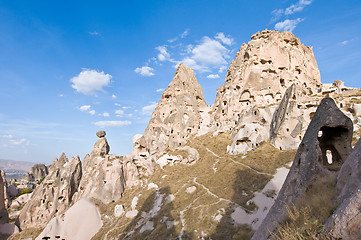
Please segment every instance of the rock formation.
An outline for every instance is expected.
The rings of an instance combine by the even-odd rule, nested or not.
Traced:
[[[185,144],[186,144],[188,137],[198,132],[202,123],[202,118],[201,114],[204,112],[208,112],[208,106],[207,106],[203,96],[203,91],[196,79],[193,70],[181,63],[178,68],[172,81],[162,95],[162,97],[153,113],[150,121],[143,135],[139,140],[135,142],[139,152],[147,152],[151,155],[157,155],[167,149],[174,149]]]
[[[52,219],[40,235],[35,240],[50,239],[64,239],[71,240],[90,239],[98,232],[102,225],[101,217],[98,209],[96,205],[87,199],[82,199],[76,203],[62,216],[58,216]]]
[[[94,148],[91,154],[93,155],[91,156],[99,156],[103,157],[104,155],[109,153],[110,149],[110,148],[105,137],[106,134],[105,131],[98,131],[96,134],[99,138],[94,145]]]
[[[305,113],[302,109],[301,99],[308,95],[317,93],[321,88],[320,76],[312,48],[303,45],[298,38],[291,33],[265,30],[254,34],[248,44],[243,44],[229,68],[226,77],[225,84],[218,88],[216,100],[213,106],[214,115],[213,128],[219,131],[227,131],[232,130],[233,143],[227,151],[232,154],[246,153],[261,142],[271,139],[274,146],[286,149],[296,148],[300,141],[309,120],[302,117]],[[278,136],[285,138],[279,141]],[[277,126],[271,130],[272,125]],[[290,113],[296,110],[292,115]],[[296,100],[299,104],[297,107]]]
[[[311,122],[299,147],[289,173],[277,198],[271,209],[252,239],[268,239],[270,232],[274,231],[280,222],[285,220],[287,212],[287,207],[296,202],[299,198],[303,196],[309,185],[313,181],[318,177],[326,177],[334,174],[334,172],[339,170],[347,158],[352,149],[351,145],[353,128],[352,121],[344,114],[339,110],[332,98],[324,98],[321,102]]]
[[[9,219],[7,209],[6,211],[5,199],[4,190],[3,190],[5,185],[5,181],[4,174],[3,170],[0,170],[0,224],[7,223],[8,223]]]
[[[34,182],[34,181],[38,181],[45,177],[48,173],[48,171],[47,166],[46,166],[43,164],[35,164],[29,171],[24,178],[25,181]]]
[[[91,155],[86,155],[82,162],[82,168],[83,172],[78,191],[74,196],[75,201],[76,201],[82,198],[95,198],[102,201],[107,204],[118,200],[122,196],[125,187],[125,183],[122,158],[112,155],[108,155],[109,150],[109,146],[105,137],[105,131],[96,132],[98,137],[100,137],[95,144]],[[103,149],[100,152],[99,149]]]
[[[59,159],[55,158],[52,164],[49,168],[49,173],[42,182],[35,190],[32,195],[30,200],[26,203],[17,220],[17,225],[22,229],[32,227],[42,227],[46,225],[50,219],[61,214],[69,208],[73,201],[73,194],[77,191],[82,175],[82,169],[79,157],[73,157],[68,161],[64,153],[63,153]]]

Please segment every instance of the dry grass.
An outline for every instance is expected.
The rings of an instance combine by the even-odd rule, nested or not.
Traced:
[[[296,202],[294,206],[288,207],[288,218],[285,223],[278,227],[277,234],[273,234],[276,240],[284,239],[295,240],[318,239],[325,239],[323,240],[333,239],[330,232],[325,231],[323,225],[336,208],[337,207],[333,200],[336,198],[337,194],[336,187],[335,188],[336,180],[335,176],[326,176],[322,177],[317,177],[308,187],[304,196]]]
[[[12,235],[8,240],[12,240],[29,239],[33,239],[33,240],[42,232],[44,228],[27,228],[29,229],[24,229],[24,230],[17,234]]]
[[[297,150],[280,150],[274,147],[268,142],[263,142],[256,150],[250,151],[244,159],[240,156],[235,156],[234,159],[251,167],[258,171],[270,174],[276,174],[276,169],[281,167],[285,165],[293,160]]]
[[[97,202],[103,217],[103,227],[92,239],[104,239],[105,234],[111,239],[125,238],[124,232],[135,231],[128,239],[169,239],[176,238],[182,232],[182,226],[180,212],[184,213],[185,227],[182,239],[198,239],[202,236],[202,232],[213,239],[250,239],[254,232],[247,225],[235,226],[230,216],[237,204],[250,212],[258,207],[253,204],[246,203],[254,197],[253,192],[262,190],[272,176],[265,174],[259,174],[233,161],[243,161],[240,156],[232,156],[226,153],[227,146],[233,142],[228,133],[221,133],[216,136],[209,134],[191,138],[187,145],[197,150],[201,158],[193,165],[175,164],[174,166],[166,165],[164,169],[156,168],[153,175],[146,179],[146,183],[141,187],[127,188],[122,198],[118,202],[107,205]],[[142,212],[149,212],[153,206],[155,198],[154,189],[148,190],[147,185],[151,182],[158,184],[160,193],[167,195],[172,194],[176,197],[172,202],[165,205],[164,203],[159,213],[149,220],[154,223],[154,230],[140,233],[139,223],[142,219]],[[261,164],[265,159],[260,150],[250,153],[253,160],[252,164],[262,170],[267,170],[271,173],[275,172],[275,169],[292,160],[293,156],[286,161],[286,152],[270,147],[269,151],[263,154],[269,155],[266,161],[272,163],[272,167],[267,168]],[[126,212],[130,210],[131,201],[135,195],[139,197],[137,208],[139,214],[133,219],[128,219],[124,215],[118,218],[113,217],[114,206],[122,203]],[[164,217],[169,221],[175,221],[177,224],[167,229]],[[223,219],[218,223],[214,218],[223,209]],[[196,187],[196,191],[190,194],[185,191],[189,187]],[[171,155],[179,154],[183,156],[185,152],[174,150]],[[215,195],[209,194],[204,187]],[[261,145],[262,150],[268,149]],[[210,151],[214,152],[217,156],[213,155]],[[105,215],[111,217],[106,219]]]

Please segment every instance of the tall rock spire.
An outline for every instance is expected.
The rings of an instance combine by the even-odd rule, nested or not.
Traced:
[[[202,120],[201,114],[207,107],[203,94],[203,90],[195,77],[193,70],[182,63],[180,63],[173,79],[166,90],[163,93],[161,98],[142,137],[137,142],[137,146],[140,151],[146,151],[152,154],[156,154],[168,148],[173,149],[186,143],[188,137],[196,133],[200,127]]]

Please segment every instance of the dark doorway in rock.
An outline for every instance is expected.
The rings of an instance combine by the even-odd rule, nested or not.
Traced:
[[[318,135],[319,146],[320,146],[322,153],[322,164],[330,170],[333,171],[338,171],[347,157],[349,152],[349,142],[350,144],[348,129],[340,126],[338,127],[332,127],[324,126],[319,130]]]

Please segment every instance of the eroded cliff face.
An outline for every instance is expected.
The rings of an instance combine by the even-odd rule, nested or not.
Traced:
[[[173,79],[166,90],[163,92],[162,97],[153,113],[150,121],[143,135],[136,143],[140,152],[147,152],[152,155],[158,155],[168,148],[173,149],[186,144],[188,137],[195,134],[199,131],[202,120],[201,113],[209,111],[203,96],[203,91],[196,79],[193,70],[181,63],[178,68]]]
[[[45,226],[50,219],[63,213],[69,208],[73,201],[73,196],[78,188],[82,174],[82,169],[79,157],[72,157],[69,161],[64,153],[63,153],[59,159],[55,158],[52,164],[49,168],[49,173],[42,182],[35,190],[29,200],[21,211],[18,220],[18,226],[22,229],[33,227],[38,227]]]

